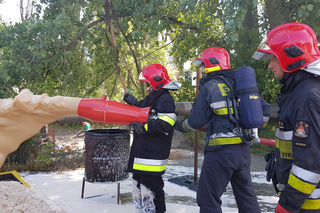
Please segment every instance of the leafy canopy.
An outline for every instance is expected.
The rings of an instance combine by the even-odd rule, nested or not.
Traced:
[[[320,35],[319,16],[320,7],[319,0],[292,0],[288,1],[276,0],[169,0],[89,0],[41,0],[39,4],[34,3],[34,13],[19,23],[12,25],[2,22],[0,26],[0,98],[12,97],[16,95],[16,91],[26,88],[37,94],[46,93],[50,95],[64,95],[82,97],[96,97],[105,94],[110,98],[121,101],[124,92],[123,83],[127,86],[128,91],[141,98],[145,95],[143,85],[137,81],[138,76],[142,69],[151,63],[159,63],[164,65],[169,69],[170,77],[183,83],[183,89],[175,93],[176,100],[183,101],[193,101],[195,94],[189,76],[183,69],[184,63],[191,61],[200,54],[202,50],[212,46],[220,46],[229,51],[231,58],[231,64],[233,69],[244,65],[253,67],[256,71],[258,86],[262,96],[269,102],[275,102],[275,95],[279,92],[280,86],[274,78],[272,73],[267,71],[267,63],[253,60],[251,57],[262,38],[270,29],[287,22],[302,22],[309,25]]]

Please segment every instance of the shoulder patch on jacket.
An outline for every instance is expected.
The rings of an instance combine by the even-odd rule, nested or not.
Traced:
[[[230,87],[229,89],[226,85],[227,84],[221,83],[218,84],[221,94],[223,95],[221,96],[227,96],[230,91]]]
[[[308,137],[310,128],[309,129],[309,124],[307,122],[301,121],[299,121],[295,123],[294,130],[294,135],[299,138],[304,138]]]

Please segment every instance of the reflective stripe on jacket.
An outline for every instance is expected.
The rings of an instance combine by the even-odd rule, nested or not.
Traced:
[[[320,79],[312,74],[299,70],[292,73],[285,84],[281,89],[281,94],[279,97],[278,126],[276,136],[276,175],[279,183],[284,185],[284,188],[280,195],[279,204],[287,210],[291,212],[297,212],[301,209],[313,211],[315,210],[320,211],[320,156],[320,109]]]
[[[228,110],[227,95],[229,94],[230,90],[221,78],[215,78],[227,71],[222,71],[217,73],[211,73],[212,77],[209,76],[205,77],[211,79],[199,86],[200,91],[194,104],[190,115],[182,124],[184,130],[187,132],[195,131],[206,125],[207,134],[206,141],[206,149],[214,149],[221,145],[236,144],[243,143],[242,139],[234,133],[237,125],[231,121],[228,115]],[[264,115],[264,120],[267,124],[270,116],[270,105],[261,98]],[[224,76],[230,86],[234,87],[234,75],[232,71],[230,71],[228,77]],[[231,100],[228,105],[232,105]],[[233,109],[231,107],[231,113],[233,113]]]
[[[149,116],[149,121],[143,124],[147,134],[141,135],[134,133],[133,143],[131,149],[128,166],[128,171],[136,174],[155,175],[162,175],[165,171],[170,152],[174,128],[173,127],[177,119],[175,112],[175,103],[169,91],[165,89],[160,89],[152,93],[143,100],[139,102],[139,107],[145,107],[150,106],[155,113],[155,115]]]
[[[134,160],[133,169],[142,171],[155,172],[161,172],[165,170],[166,168],[168,159],[162,160],[147,159],[139,158],[134,158]]]

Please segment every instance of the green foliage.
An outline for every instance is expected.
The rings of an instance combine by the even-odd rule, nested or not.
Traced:
[[[261,144],[255,144],[250,147],[250,149],[252,154],[254,154],[258,155],[263,156],[268,153],[272,151],[272,150],[276,148],[273,146],[269,146]],[[273,124],[269,122],[267,126],[259,133],[259,137],[262,138],[270,139],[275,140],[276,130],[276,124]]]
[[[41,147],[41,151],[38,152],[38,156],[36,157],[38,161],[37,165],[41,167],[40,168],[44,169],[46,165],[50,163],[51,162],[50,159],[50,154],[52,151],[53,143],[45,143],[47,144],[42,144]]]
[[[48,128],[53,129],[55,133],[59,132],[63,132],[76,131],[84,130],[84,125],[81,123],[83,122],[78,122],[74,123],[57,124],[57,123],[52,124],[48,124]],[[92,131],[94,129],[105,129],[118,127],[119,125],[106,124],[89,121]]]
[[[263,138],[272,139],[274,140],[275,139],[276,131],[276,123],[272,124],[269,123],[259,134],[259,137]]]
[[[41,3],[47,6],[37,5],[37,12],[26,21],[10,26],[2,25],[0,35],[0,46],[2,53],[0,61],[0,94],[0,98],[16,96],[12,88],[19,90],[26,88],[37,94],[46,93],[50,95],[62,95],[84,97],[98,97],[105,93],[108,97],[120,101],[123,96],[123,91],[116,74],[115,59],[112,49],[112,45],[106,22],[100,22],[88,28],[86,27],[96,19],[104,17],[103,1],[61,1],[55,2],[42,0]],[[150,44],[142,46],[146,41],[145,33],[140,31],[138,37],[133,36],[138,32],[132,30],[136,22],[119,18],[119,23],[123,25],[125,35],[138,56],[150,52],[151,56],[146,59],[149,61],[141,61],[140,67],[144,67],[150,63],[159,63],[166,64],[165,53],[159,46],[163,42],[158,42],[156,36],[148,37]],[[124,59],[120,65],[125,70],[137,72],[135,73],[122,73],[126,79],[131,76],[135,81],[141,69],[131,66],[133,61],[131,52],[119,30],[116,26],[116,41],[119,48],[119,58]],[[143,12],[153,12],[153,3]],[[132,5],[136,11],[141,7],[141,0],[139,4]],[[157,27],[156,22],[151,20],[152,24]],[[121,3],[119,9],[124,8]],[[40,12],[44,12],[41,19]],[[154,52],[155,47],[160,50]],[[126,12],[131,12],[128,7]],[[163,1],[159,1],[160,6]],[[140,90],[139,85],[136,90]]]
[[[195,100],[196,96],[196,87],[191,85],[191,81],[192,81],[190,72],[185,72],[183,77],[182,75],[178,80],[182,85],[180,89],[171,93],[176,103],[177,102],[192,102]]]
[[[200,144],[201,142],[204,146],[205,145],[206,135],[206,133],[201,131],[198,131],[199,135],[198,137]],[[195,139],[195,132],[190,132],[185,134],[187,138],[190,138],[194,143]]]
[[[152,63],[159,63],[165,65],[173,73],[182,73],[174,78],[182,82],[185,95],[177,91],[177,100],[191,100],[195,93],[186,85],[187,81],[182,72],[184,63],[193,59],[199,55],[202,50],[211,46],[222,46],[230,52],[232,68],[235,69],[241,66],[250,66],[255,69],[260,92],[264,99],[271,102],[275,101],[274,97],[279,91],[280,86],[267,71],[267,64],[253,60],[251,57],[262,38],[270,29],[283,23],[295,21],[309,24],[320,36],[320,7],[319,0],[288,1],[276,0],[224,0],[220,1],[194,0],[170,0],[166,1],[156,0],[112,0],[112,6],[109,11],[113,16],[111,22],[114,29],[115,38],[111,37],[107,21],[111,19],[106,15],[107,5],[105,0],[86,1],[82,0],[41,0],[41,4],[35,5],[36,9],[31,17],[22,22],[12,25],[0,24],[0,98],[16,96],[16,91],[27,87],[36,94],[47,93],[51,95],[64,95],[82,97],[99,97],[103,94],[116,101],[121,101],[124,92],[120,82],[115,62],[119,61],[123,77],[130,91],[142,99],[144,94],[142,86],[136,79],[143,68]],[[118,52],[114,51],[113,40],[117,43]]]
[[[189,133],[184,133],[183,136],[185,141],[181,147],[181,148],[190,150],[194,150],[195,146],[195,140],[196,136],[195,132],[187,132]],[[206,139],[206,133],[204,132],[198,131],[198,152],[203,154],[204,152],[205,145]]]
[[[264,97],[265,100],[270,103],[278,103],[276,102],[277,98],[277,95],[278,93],[279,95],[281,86],[278,80],[274,78],[274,73],[266,69],[264,70],[256,70],[256,75],[258,87],[260,91],[261,96]]]
[[[259,144],[255,144],[250,147],[250,152],[253,154],[261,156],[265,156],[266,154],[271,152],[271,151],[276,148],[272,146],[270,146]]]

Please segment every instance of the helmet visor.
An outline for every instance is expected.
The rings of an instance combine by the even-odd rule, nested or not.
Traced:
[[[199,67],[201,65],[204,63],[202,59],[198,58],[196,58],[193,62],[192,60],[192,64],[194,64],[194,65]]]
[[[257,49],[266,50],[266,51],[270,50],[270,48],[267,44],[266,41],[267,43],[267,36],[264,36],[264,37],[259,45]]]
[[[271,50],[269,46],[268,46],[266,42],[267,42],[267,36],[264,36],[264,37],[252,57],[253,58],[257,60],[264,61],[270,60],[273,56],[273,54],[266,52]]]
[[[205,65],[204,61],[200,58],[197,58],[191,63],[198,67],[199,71],[203,74],[205,73]]]
[[[262,52],[257,50],[257,52],[256,50],[252,57],[254,59],[262,61],[267,61],[271,59],[274,55],[270,53]]]
[[[144,77],[142,72],[141,72],[138,78],[139,81],[146,81],[146,78]]]

